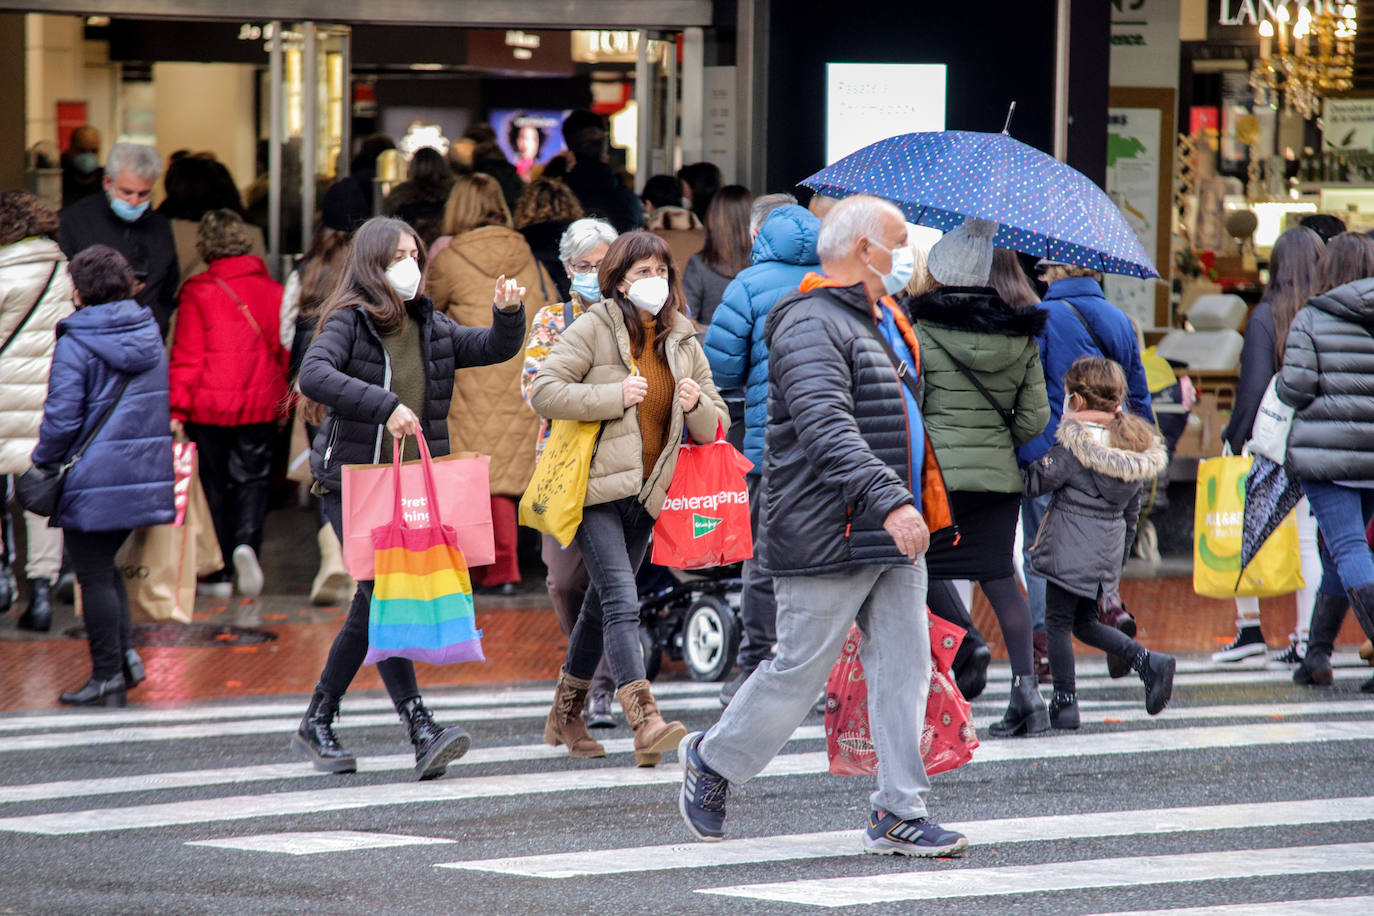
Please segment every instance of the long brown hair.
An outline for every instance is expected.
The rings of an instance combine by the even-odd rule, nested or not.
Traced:
[[[495,225],[512,228],[512,218],[498,181],[490,175],[476,172],[457,176],[450,192],[444,211],[443,230],[446,235],[457,236],[478,228]]]
[[[1021,265],[1017,253],[1008,248],[995,247],[989,280],[989,285],[997,292],[999,297],[1004,303],[1012,308],[1039,305],[1040,300]]]
[[[678,272],[667,243],[660,237],[650,232],[640,230],[623,234],[611,243],[598,271],[598,276],[603,297],[614,302],[622,312],[630,338],[632,352],[641,353],[645,345],[645,328],[638,308],[617,288],[635,264],[643,260],[656,258],[666,265],[668,273],[669,296],[657,317],[657,326],[653,346],[659,357],[666,360],[666,342],[676,314],[685,314],[685,299],[680,287]]]
[[[1107,426],[1111,445],[1120,449],[1143,453],[1155,443],[1155,431],[1141,419],[1121,409],[1128,390],[1125,374],[1120,365],[1114,361],[1100,357],[1080,357],[1071,365],[1064,378],[1065,393],[1080,395],[1087,410],[1114,414]]]
[[[703,259],[708,267],[721,276],[732,278],[751,263],[752,242],[750,224],[753,195],[749,189],[739,185],[728,185],[713,195],[706,213],[704,236]]]
[[[1374,240],[1362,233],[1342,232],[1327,243],[1319,268],[1319,281],[1315,290],[1315,294],[1323,294],[1348,283],[1374,276]]]
[[[299,313],[305,317],[315,317],[325,301],[339,283],[353,232],[336,229],[321,225],[316,231],[299,267],[300,280]]]
[[[381,334],[390,333],[402,326],[405,314],[405,305],[386,279],[386,270],[390,265],[403,235],[409,235],[416,242],[418,263],[422,277],[426,264],[425,248],[415,231],[401,219],[374,216],[355,231],[338,282],[321,307],[315,334],[315,339],[337,313],[361,306]],[[324,407],[308,400],[304,407],[306,420],[317,425],[324,418]],[[423,278],[416,297],[424,294]]]
[[[1319,268],[1326,245],[1314,230],[1299,226],[1282,232],[1274,244],[1269,262],[1270,280],[1262,296],[1271,306],[1275,331],[1275,348],[1273,362],[1276,373],[1281,366],[1290,326],[1298,310],[1302,308],[1317,288],[1319,277]]]

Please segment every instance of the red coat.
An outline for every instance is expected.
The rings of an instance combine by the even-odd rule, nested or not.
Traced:
[[[189,278],[180,291],[170,366],[172,418],[206,425],[233,426],[274,421],[286,413],[288,389],[287,380],[289,353],[281,344],[279,329],[282,286],[271,279],[262,260],[253,254],[219,259],[211,263],[207,271]],[[256,330],[237,301],[215,279],[226,284],[249,311],[258,326]]]

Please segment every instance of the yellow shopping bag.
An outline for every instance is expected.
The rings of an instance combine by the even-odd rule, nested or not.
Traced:
[[[1242,596],[1264,597],[1292,593],[1303,587],[1295,512],[1290,512],[1257,553],[1239,580],[1246,478],[1253,460],[1248,456],[1225,456],[1202,461],[1198,467],[1195,513],[1193,580],[1195,593],[1208,597],[1227,598]]]
[[[558,419],[552,421],[549,436],[530,483],[522,497],[519,506],[519,520],[521,524],[552,535],[564,546],[570,544],[581,522],[591,460],[601,428],[601,423]]]

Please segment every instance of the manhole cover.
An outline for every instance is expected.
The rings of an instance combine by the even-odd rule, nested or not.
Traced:
[[[199,646],[236,646],[255,645],[275,640],[278,635],[267,630],[212,624],[138,623],[133,625],[134,644],[140,647]],[[63,632],[68,638],[87,639],[84,626],[77,626]]]

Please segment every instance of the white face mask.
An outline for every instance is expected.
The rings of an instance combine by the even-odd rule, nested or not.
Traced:
[[[421,281],[421,272],[416,258],[408,257],[390,266],[385,273],[388,282],[403,301],[409,301],[415,297]]]
[[[914,274],[914,253],[909,245],[904,245],[894,249],[888,249],[873,241],[874,246],[880,248],[891,255],[892,261],[891,270],[886,274],[880,274],[872,265],[868,265],[870,269],[881,278],[886,294],[894,295],[905,288],[910,282]]]
[[[665,304],[669,294],[669,288],[667,279],[662,277],[650,277],[637,280],[630,286],[626,294],[630,301],[638,307],[648,313],[656,316]]]

